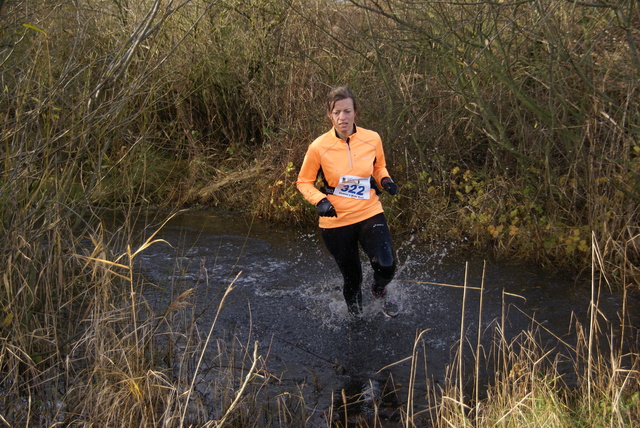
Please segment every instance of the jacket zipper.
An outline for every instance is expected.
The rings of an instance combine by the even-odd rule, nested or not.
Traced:
[[[345,142],[347,147],[349,160],[350,164],[350,170],[353,170],[353,161],[350,150],[350,137],[347,137],[346,141]]]

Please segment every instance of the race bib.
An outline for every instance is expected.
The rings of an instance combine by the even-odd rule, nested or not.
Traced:
[[[370,194],[371,186],[370,177],[362,177],[346,175],[340,176],[339,185],[335,187],[334,193],[332,194],[355,199],[370,199]]]

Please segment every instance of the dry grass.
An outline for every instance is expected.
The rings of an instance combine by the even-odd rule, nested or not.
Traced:
[[[594,264],[593,291],[589,311],[589,323],[585,326],[576,320],[570,329],[574,334],[569,338],[555,337],[555,346],[541,339],[540,333],[555,336],[532,317],[531,327],[511,340],[506,337],[504,327],[508,320],[503,317],[495,329],[495,336],[491,351],[486,354],[479,345],[474,352],[475,372],[464,374],[461,368],[455,371],[441,395],[435,402],[435,426],[472,426],[476,427],[493,426],[518,427],[525,426],[556,427],[579,426],[611,426],[620,427],[635,426],[638,422],[638,405],[640,398],[640,355],[635,344],[627,341],[627,335],[636,329],[627,330],[628,307],[619,307],[620,320],[607,320],[601,314],[598,308],[602,283],[606,280],[595,272],[600,259],[594,249]],[[495,371],[489,381],[485,398],[478,399],[478,359]],[[463,375],[476,378],[474,398],[463,395],[461,379]],[[463,350],[462,345],[457,356],[459,367]],[[467,338],[461,336],[460,343],[467,342]],[[568,361],[572,368],[567,372]]]
[[[47,254],[43,272],[33,292],[40,293],[45,304],[37,307],[26,282],[4,284],[22,284],[11,291],[16,300],[25,299],[22,313],[15,304],[3,311],[1,362],[5,375],[2,385],[2,417],[9,425],[140,426],[264,426],[265,421],[280,426],[302,426],[311,418],[300,390],[269,398],[267,382],[276,381],[268,372],[269,362],[257,355],[257,344],[212,335],[227,296],[233,292],[233,280],[219,295],[216,315],[209,325],[200,324],[193,303],[194,289],[172,284],[172,298],[155,310],[147,303],[145,290],[153,286],[135,273],[135,259],[151,245],[167,245],[156,238],[157,231],[134,245],[125,237],[134,235],[124,226],[111,235],[102,227],[82,229],[73,251],[67,246],[71,228],[53,234],[59,241],[48,241],[39,251],[34,244],[21,250],[20,268],[11,257],[4,277],[22,278],[19,272],[33,272],[36,254]],[[627,340],[626,308],[620,308],[622,329],[601,317],[598,307],[600,287],[607,284],[597,267],[602,261],[601,254],[594,250],[593,288],[590,323],[573,325],[572,343],[558,337],[557,350],[539,340],[539,332],[550,333],[532,317],[531,328],[510,340],[504,334],[507,317],[494,321],[496,335],[490,350],[467,335],[469,320],[460,318],[461,337],[445,383],[439,386],[429,383],[428,359],[421,331],[416,337],[413,354],[395,364],[411,364],[407,401],[398,408],[402,426],[542,426],[557,427],[595,423],[621,427],[638,423],[638,353]],[[384,426],[387,422],[381,400],[372,402],[373,416],[350,414],[348,405],[324,410],[326,421],[355,421],[357,427]],[[414,390],[420,375],[429,387],[425,395]],[[439,285],[459,287],[482,294],[483,285],[472,286],[466,283],[461,285]],[[493,373],[484,385],[484,369]],[[566,375],[575,374],[576,382],[567,382]],[[344,396],[344,402],[366,398]],[[205,271],[199,281],[208,286]],[[571,373],[566,372],[566,360],[571,361]],[[483,325],[480,311],[477,325]]]
[[[401,1],[382,4],[278,1],[267,4],[136,1],[75,5],[63,2],[54,8],[41,9],[25,0],[5,5],[3,45],[0,55],[6,95],[0,103],[3,112],[4,186],[22,179],[40,200],[56,200],[82,210],[84,205],[171,204],[212,204],[241,207],[278,221],[311,222],[314,215],[291,184],[307,143],[327,127],[321,106],[328,87],[340,83],[350,85],[359,95],[363,112],[358,122],[382,134],[392,172],[403,192],[386,205],[397,226],[441,239],[467,239],[475,245],[554,266],[588,267],[591,230],[596,232],[609,270],[616,271],[623,260],[634,265],[630,271],[637,276],[638,181],[640,152],[637,141],[640,112],[634,100],[638,90],[638,10],[633,3],[586,5],[574,2],[534,0],[525,4],[493,3],[480,6],[445,2],[418,4]],[[22,197],[7,190],[3,198],[2,213],[11,212]]]
[[[230,344],[206,335],[195,321],[188,290],[182,290],[157,314],[143,298],[146,284],[132,269],[137,255],[154,240],[135,243],[132,224],[151,206],[175,208],[203,201],[241,208],[267,218],[298,223],[314,221],[312,207],[304,205],[293,182],[307,143],[327,127],[320,106],[329,86],[348,83],[359,95],[363,113],[359,122],[382,133],[389,163],[403,194],[386,204],[393,227],[440,239],[468,239],[476,246],[561,267],[591,270],[593,278],[624,290],[637,289],[639,274],[638,213],[640,165],[638,91],[638,8],[635,2],[584,4],[559,0],[483,4],[391,1],[394,13],[377,2],[185,2],[152,0],[46,3],[23,0],[2,3],[0,14],[0,163],[0,319],[1,423],[8,425],[173,425],[226,423],[249,426],[261,409],[253,394],[263,382],[252,346]],[[591,419],[613,427],[637,419],[637,355],[615,350],[605,355],[594,353],[599,321],[595,315],[591,326],[574,326],[578,340],[574,358],[580,382],[577,392],[564,389],[552,363],[539,367],[547,351],[537,347],[533,330],[515,345],[498,336],[495,355],[505,366],[486,399],[473,405],[463,396],[459,377],[452,377],[449,388],[430,397],[429,414],[445,424],[518,424],[537,417],[536,424],[580,424]],[[305,421],[304,400],[298,392],[278,398],[276,418],[284,425]],[[107,233],[94,211],[98,206],[122,210],[125,220],[120,231]],[[198,358],[206,352],[211,358],[210,376],[200,378]],[[426,415],[407,409],[406,426]],[[413,364],[421,353],[418,338]]]
[[[68,260],[56,278],[41,279],[40,283],[52,305],[46,308],[27,307],[27,312],[17,312],[18,306],[5,307],[0,362],[6,375],[2,384],[2,416],[9,425],[64,426],[123,426],[180,426],[199,425],[220,426],[233,419],[251,419],[255,411],[246,401],[268,378],[262,374],[264,363],[254,350],[212,336],[218,316],[235,281],[231,282],[218,301],[217,313],[209,326],[196,324],[197,315],[193,307],[194,289],[179,290],[178,283],[172,285],[177,295],[163,307],[153,309],[144,298],[150,285],[135,273],[135,259],[151,245],[160,245],[162,241],[154,238],[155,233],[143,241],[135,250],[127,243],[114,239],[124,232],[119,230],[111,240],[105,238],[109,233],[103,230],[70,253],[68,247],[60,257]],[[65,290],[55,289],[55,279],[69,281],[66,288],[74,288],[73,293],[63,294]],[[62,242],[54,242],[47,250],[62,248]],[[23,288],[13,292],[17,299],[27,291]],[[125,247],[124,252],[110,256],[117,247]],[[39,327],[28,331],[35,321]],[[11,264],[9,273],[17,273]],[[244,379],[239,387],[234,381]],[[199,281],[206,281],[206,272]]]

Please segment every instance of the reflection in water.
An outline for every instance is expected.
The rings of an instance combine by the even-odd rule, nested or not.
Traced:
[[[222,295],[228,284],[239,274],[217,324],[242,340],[259,340],[270,372],[275,374],[284,390],[307,384],[305,401],[309,408],[324,410],[334,404],[334,418],[367,418],[374,412],[388,421],[398,420],[397,405],[406,403],[408,383],[415,380],[414,390],[422,393],[435,383],[443,382],[449,371],[460,368],[451,366],[461,334],[465,337],[463,373],[471,373],[478,332],[488,362],[496,330],[510,339],[539,322],[541,340],[559,353],[568,351],[558,345],[558,338],[570,345],[571,335],[568,329],[573,319],[586,321],[591,293],[589,285],[519,265],[487,264],[478,259],[465,260],[452,255],[451,246],[443,245],[437,250],[428,250],[409,240],[398,247],[399,269],[388,290],[400,304],[401,315],[391,320],[382,315],[380,305],[364,288],[364,313],[361,319],[350,319],[341,292],[341,276],[315,231],[271,230],[260,224],[247,224],[235,217],[185,213],[172,220],[157,236],[172,245],[155,244],[144,251],[140,267],[143,274],[159,287],[154,296],[158,301],[168,300],[188,288],[195,287],[202,324],[209,325]],[[620,315],[621,302],[618,296],[602,292],[599,305],[602,317],[616,321]],[[420,358],[411,379],[411,357],[415,344]],[[480,290],[484,278],[483,308],[480,312]],[[365,284],[372,275],[365,262]],[[631,313],[637,314],[638,303],[633,300]],[[483,364],[489,375],[493,367]],[[627,322],[637,326],[637,318]],[[465,283],[470,289],[457,288]]]
[[[398,422],[401,418],[399,410],[399,400],[392,376],[383,377],[370,374],[364,377],[351,376],[345,382],[342,388],[336,396],[334,402],[334,421],[339,422],[346,426],[350,424],[354,426],[359,422],[363,422],[377,418],[384,421]]]

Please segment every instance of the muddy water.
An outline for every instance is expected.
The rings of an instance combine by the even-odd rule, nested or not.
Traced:
[[[383,420],[398,421],[397,407],[405,404],[410,376],[410,360],[418,334],[418,367],[415,386],[416,396],[423,396],[428,387],[446,381],[448,369],[457,368],[453,363],[461,332],[469,343],[462,351],[468,363],[480,329],[484,352],[489,353],[494,335],[502,329],[509,340],[539,322],[541,340],[559,355],[569,352],[556,338],[572,343],[570,326],[575,318],[586,322],[592,292],[590,284],[517,264],[494,264],[476,257],[455,255],[451,244],[443,244],[436,250],[424,248],[410,240],[395,243],[399,262],[396,278],[388,287],[402,311],[397,318],[388,319],[380,312],[380,305],[365,288],[363,319],[351,319],[342,298],[340,274],[324,247],[316,229],[305,230],[276,228],[229,214],[180,214],[170,221],[157,235],[172,245],[157,243],[145,250],[141,260],[141,272],[158,286],[157,301],[167,300],[188,288],[196,287],[195,301],[201,313],[202,329],[207,329],[212,321],[224,290],[232,281],[235,285],[224,304],[214,335],[230,333],[244,343],[259,341],[267,369],[280,380],[273,388],[303,395],[312,426],[321,426],[327,409],[341,400],[340,396],[360,398],[348,411],[363,418],[373,411],[368,398],[376,397]],[[602,290],[599,297],[600,316],[619,326],[622,304],[620,295]],[[569,361],[559,356],[557,364],[566,364],[568,384],[572,381]],[[469,379],[474,367],[469,363],[464,367],[463,379]],[[365,262],[365,285],[371,281],[372,273]],[[632,299],[629,311],[636,315],[640,306]],[[480,291],[484,276],[484,291],[480,312]],[[425,400],[416,400],[416,411],[420,411]],[[469,289],[457,288],[466,283]]]

